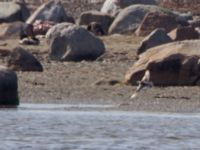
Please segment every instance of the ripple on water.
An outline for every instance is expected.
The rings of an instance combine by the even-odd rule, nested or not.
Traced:
[[[1,150],[22,149],[26,150],[29,149],[46,149],[61,150],[59,149],[76,150],[84,149],[91,150],[114,150],[153,149],[172,150],[183,149],[199,149],[200,145],[199,141],[200,137],[200,117],[198,114],[188,115],[166,114],[161,114],[138,113],[134,112],[94,111],[83,112],[79,111],[55,111],[51,109],[44,110],[36,109],[28,110],[30,109],[11,109],[7,110],[5,109],[0,111],[1,122],[0,123],[0,136]]]

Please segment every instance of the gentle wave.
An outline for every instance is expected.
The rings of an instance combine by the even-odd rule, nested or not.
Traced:
[[[200,114],[179,114],[159,113],[137,112],[113,111],[69,111],[62,109],[72,105],[52,104],[23,104],[17,109],[0,109],[0,115],[1,119],[0,124],[0,136],[1,150],[19,149],[24,150],[40,149],[47,150],[80,150],[84,149],[91,150],[140,150],[144,149],[153,150],[161,149],[164,150],[178,150],[199,149],[200,145],[199,141],[200,137]],[[107,105],[98,105],[98,109]],[[85,106],[90,107],[90,105],[83,105]],[[92,108],[96,105],[91,105]]]

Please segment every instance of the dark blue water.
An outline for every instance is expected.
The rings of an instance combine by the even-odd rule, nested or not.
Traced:
[[[39,150],[180,150],[200,150],[200,114],[168,114],[146,113],[111,111],[69,111],[61,105],[25,105],[17,109],[4,109],[0,110],[0,150],[33,150]],[[102,106],[105,107],[113,107],[111,106]]]

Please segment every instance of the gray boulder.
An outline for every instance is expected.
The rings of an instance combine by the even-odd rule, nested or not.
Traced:
[[[150,12],[146,14],[143,20],[140,25],[137,29],[135,33],[139,36],[146,36],[152,32],[154,30],[158,28],[163,28],[167,31],[165,32],[169,32],[178,26],[178,23],[176,19],[176,15],[168,13],[158,12]]]
[[[4,23],[0,24],[0,39],[16,38],[18,38],[20,34],[21,29],[24,24],[25,23],[19,22],[14,22],[12,23]]]
[[[32,54],[20,47],[18,47],[13,50],[12,50],[8,59],[8,67],[13,70],[18,71],[39,71],[39,72],[43,71],[43,68],[41,64]]]
[[[149,5],[132,5],[122,10],[115,19],[109,29],[109,33],[111,34],[118,33],[123,33],[132,32],[136,30],[142,21],[145,15],[149,12],[161,11],[165,11],[166,10],[157,6]]]
[[[156,5],[157,3],[157,1],[155,0],[106,0],[103,5],[101,9],[101,12],[109,14],[113,16],[116,16],[119,12],[120,10],[125,8],[131,5],[138,4]]]
[[[181,41],[166,44],[152,48],[145,52],[140,55],[139,59],[129,70],[126,74],[125,77],[125,83],[134,84],[143,77],[145,71],[148,70],[150,71],[150,80],[155,84],[153,85],[169,86],[192,85],[198,85],[200,82],[200,40],[187,40],[179,42]]]
[[[64,22],[66,23],[60,23],[55,25],[51,28],[50,28],[46,34],[46,39],[48,44],[51,42],[49,41],[53,41],[51,40],[58,36],[60,36],[62,30],[68,28],[68,27],[74,25],[71,23]]]
[[[28,9],[24,3],[7,2],[0,2],[0,23],[5,23],[19,21],[24,21],[29,17],[30,13]]]
[[[80,25],[88,25],[92,23],[92,22],[96,22],[96,23],[100,24],[105,34],[107,34],[109,28],[114,19],[115,18],[107,14],[96,11],[86,11],[88,12],[83,12],[80,17],[78,23]]]
[[[157,29],[151,32],[148,36],[144,38],[139,47],[137,50],[137,55],[138,55],[144,52],[148,49],[153,47],[167,43],[174,41],[170,38],[165,30],[166,29],[160,28]]]
[[[28,19],[26,22],[28,24],[33,24],[36,20],[40,20],[47,21],[45,20],[52,21],[57,23],[64,22],[73,22],[74,24],[74,19],[71,17],[66,15],[65,9],[64,8],[60,0],[50,0],[49,2],[45,3],[38,8]]]
[[[0,67],[0,107],[14,107],[18,105],[19,105],[18,88],[18,81],[16,73],[13,71],[8,69],[8,68],[1,66]]]
[[[52,39],[50,46],[50,50],[49,54],[51,59],[53,60],[64,61],[73,61],[90,60],[94,60],[103,54],[105,50],[105,47],[102,41],[84,28],[80,27],[74,25],[69,27],[68,28],[61,31],[60,35],[59,35]]]

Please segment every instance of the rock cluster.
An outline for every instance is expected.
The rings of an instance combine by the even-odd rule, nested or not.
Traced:
[[[200,42],[199,38],[200,30],[200,17],[195,15],[199,13],[200,1],[194,0],[191,4],[191,0],[178,1],[176,0],[121,0],[85,0],[80,2],[80,0],[70,0],[66,1],[56,0],[51,0],[41,5],[36,9],[29,9],[31,3],[35,3],[34,1],[16,2],[0,2],[0,39],[4,39],[20,37],[20,44],[25,44],[9,50],[1,49],[0,55],[7,58],[7,68],[0,67],[0,105],[19,105],[19,100],[17,90],[17,77],[15,71],[37,71],[42,72],[43,68],[40,62],[24,45],[30,44],[34,46],[40,45],[39,35],[46,39],[48,46],[48,57],[49,61],[72,61],[95,60],[102,56],[107,50],[100,36],[104,35],[119,34],[132,34],[136,36],[144,37],[136,51],[138,59],[130,69],[125,76],[125,82],[129,84],[136,84],[147,70],[151,73],[151,80],[156,85],[197,85],[200,81]],[[169,9],[168,8],[184,11],[183,13]],[[192,11],[187,14],[186,11]]]

